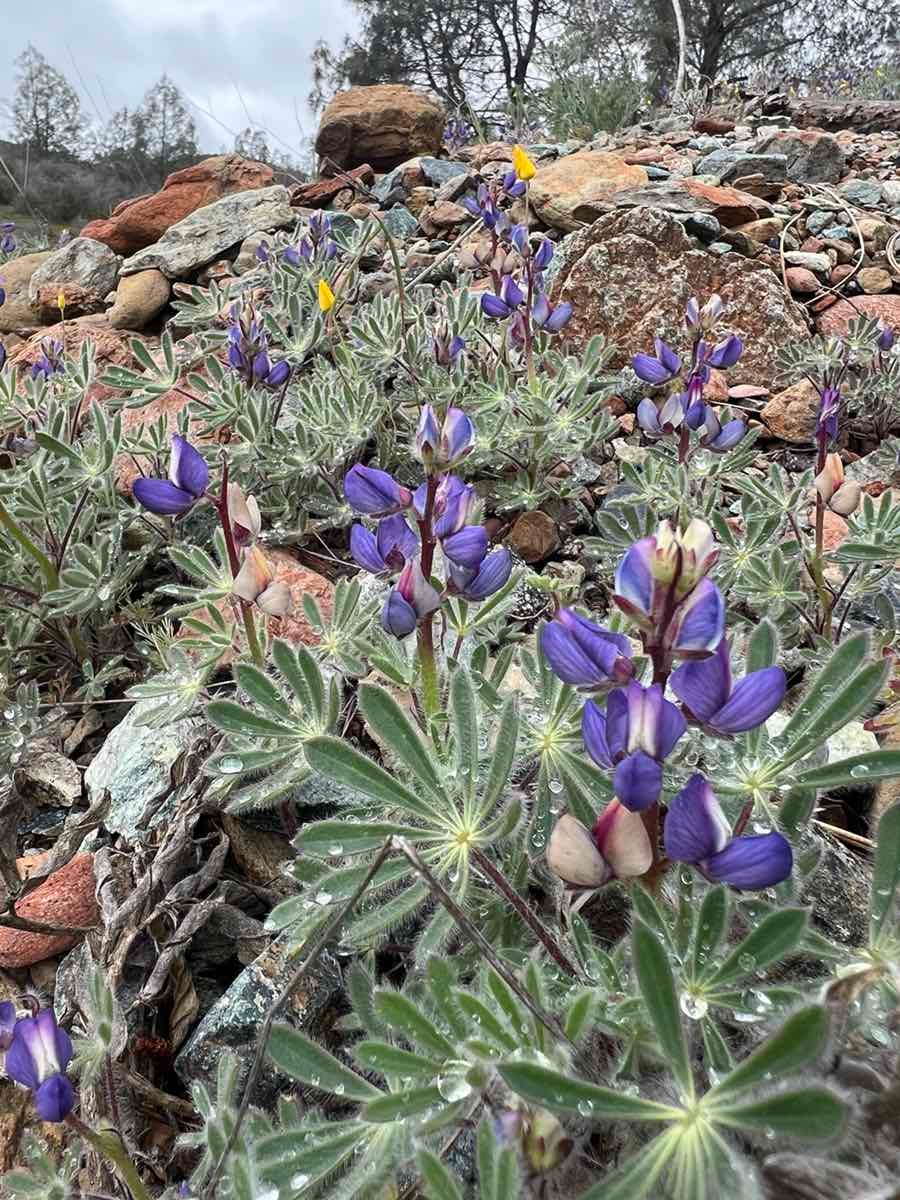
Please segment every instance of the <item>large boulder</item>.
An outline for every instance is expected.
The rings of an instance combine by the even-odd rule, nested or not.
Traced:
[[[273,181],[272,167],[232,154],[212,157],[168,176],[160,191],[121,202],[109,217],[92,221],[82,231],[82,235],[104,243],[117,253],[126,256],[156,242],[168,228],[196,210],[234,192],[264,188]]]
[[[74,294],[82,311],[93,304],[100,306],[107,294],[115,289],[121,260],[107,245],[88,237],[77,237],[54,252],[32,273],[29,285],[29,299],[33,305],[42,305],[42,297],[52,295],[54,305],[60,293]],[[67,294],[66,308],[71,311],[75,308]]]
[[[200,268],[222,256],[224,252],[235,247],[253,232],[270,232],[294,227],[297,212],[291,208],[289,190],[281,185],[229,195],[192,213],[168,229],[158,241],[128,258],[122,268],[123,276],[154,268],[170,279],[184,279]]]
[[[403,85],[378,85],[367,87],[356,87],[337,93],[323,112],[315,143],[316,152],[342,169],[368,164],[377,171],[390,170],[418,154],[436,155],[441,147],[446,118],[443,108],[433,100]]]
[[[601,151],[585,150],[565,157],[539,168],[531,183],[529,200],[538,216],[549,226],[566,231],[575,231],[609,210],[612,196],[623,190],[637,188],[647,183],[649,177],[643,167],[629,164],[619,155]]]
[[[566,240],[560,247],[551,293],[553,301],[569,300],[575,309],[565,335],[580,349],[598,333],[617,345],[613,365],[624,367],[636,351],[651,349],[655,333],[677,344],[683,343],[683,315],[686,302],[693,296],[704,299],[717,292],[726,304],[722,327],[741,336],[746,349],[738,364],[728,372],[729,384],[751,383],[769,387],[774,379],[776,351],[786,343],[809,336],[804,313],[792,300],[775,274],[761,264],[732,253],[717,258],[695,247],[675,217],[657,210],[635,209],[609,214]]]
[[[29,297],[30,282],[33,275],[48,258],[52,257],[52,252],[38,252],[17,257],[3,264],[0,279],[6,294],[5,302],[0,307],[0,333],[8,333],[23,330],[31,330],[39,324],[38,314]]]
[[[827,133],[810,130],[784,130],[775,132],[765,138],[758,147],[760,154],[785,155],[787,162],[787,178],[798,183],[837,183],[845,173],[846,165],[844,152],[835,137]]]

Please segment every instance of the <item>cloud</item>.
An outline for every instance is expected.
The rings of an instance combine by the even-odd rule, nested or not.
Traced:
[[[9,60],[0,62],[0,98],[11,98],[15,85],[13,60],[30,41],[76,87],[92,120],[101,124],[116,108],[136,106],[147,89],[166,72],[190,101],[201,147],[211,152],[231,147],[234,134],[249,125],[268,129],[271,146],[299,156],[316,123],[305,101],[311,86],[310,52],[320,38],[337,44],[358,25],[350,0],[245,0],[226,9],[219,0],[95,0],[90,4],[73,5],[70,0],[42,0],[40,24],[35,25],[32,12],[21,4],[5,15],[3,45]]]

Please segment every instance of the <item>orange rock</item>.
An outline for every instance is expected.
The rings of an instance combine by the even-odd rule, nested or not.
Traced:
[[[826,552],[831,552],[837,549],[845,539],[849,531],[849,526],[846,520],[838,514],[826,509],[824,514],[823,535],[823,547]],[[811,508],[808,515],[808,521],[811,526],[815,526],[815,508]]]
[[[436,155],[440,150],[446,119],[443,108],[432,99],[404,85],[385,84],[357,87],[337,92],[322,114],[315,144],[316,153],[342,168],[368,164],[377,171],[387,171],[418,155]]]
[[[539,168],[530,185],[529,200],[534,210],[548,225],[566,231],[573,231],[595,220],[610,208],[616,193],[647,184],[648,177],[644,167],[629,164],[620,155],[601,151],[583,150]]]
[[[812,445],[820,402],[819,394],[810,381],[803,380],[772,397],[760,412],[761,419],[774,436],[793,443]]]
[[[819,329],[826,335],[845,334],[851,322],[860,316],[865,316],[875,318],[892,327],[896,333],[900,333],[900,295],[870,295],[854,297],[852,301],[840,301],[819,319]]]
[[[15,910],[18,916],[48,924],[78,926],[93,926],[99,921],[99,909],[96,901],[92,853],[79,854],[67,864],[52,874],[30,894],[17,904]],[[77,943],[82,935],[75,933],[44,934],[0,927],[0,966],[7,968],[23,968],[65,952]],[[27,874],[32,873],[38,864],[26,860],[17,865]]]
[[[104,243],[118,253],[127,256],[158,241],[168,228],[196,210],[234,192],[267,187],[273,180],[273,169],[265,164],[248,160],[236,154],[215,156],[169,175],[159,192],[130,199],[118,205],[109,218],[94,220],[84,227],[80,234]]]

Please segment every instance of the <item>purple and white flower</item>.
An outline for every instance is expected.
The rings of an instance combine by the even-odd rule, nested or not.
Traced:
[[[591,690],[627,682],[634,674],[634,666],[630,658],[631,646],[626,637],[603,628],[570,608],[561,608],[542,629],[539,638],[541,651],[553,671],[563,682]]]
[[[69,1034],[58,1026],[52,1009],[44,1009],[35,1016],[18,1020],[15,1025],[5,1057],[5,1073],[16,1082],[32,1091],[38,1115],[44,1121],[59,1122],[64,1120],[74,1107],[75,1098],[72,1085],[64,1072],[74,1053]]]
[[[209,469],[201,454],[181,435],[175,434],[171,439],[172,447],[168,480],[143,477],[135,480],[132,487],[133,495],[143,507],[156,514],[176,516],[184,514],[205,495],[209,482]]]
[[[715,652],[703,660],[686,663],[674,671],[669,680],[671,689],[684,705],[687,715],[712,733],[728,736],[748,731],[764,723],[781,706],[786,690],[786,675],[780,667],[774,666],[751,672],[735,685],[733,681],[727,640],[723,638]]]

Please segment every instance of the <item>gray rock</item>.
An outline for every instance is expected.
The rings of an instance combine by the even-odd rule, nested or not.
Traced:
[[[842,225],[832,225],[821,230],[821,236],[826,239],[849,241],[853,240],[854,235],[848,226]]]
[[[398,166],[386,174],[373,186],[371,190],[373,194],[379,201],[383,203],[394,189],[401,186],[402,175],[405,168],[404,166]]]
[[[758,146],[760,153],[785,155],[787,159],[787,178],[795,182],[806,183],[837,183],[845,172],[845,157],[841,146],[831,134],[808,131],[779,131],[763,139]]]
[[[44,742],[35,742],[30,744],[27,755],[13,770],[13,782],[17,793],[24,799],[42,806],[68,808],[81,798],[82,788],[81,774],[75,763]]]
[[[73,285],[102,297],[115,288],[122,260],[106,245],[91,238],[78,237],[54,252],[40,264],[31,276],[29,284],[29,298],[32,303],[36,302],[40,289],[50,283],[64,291],[67,285]]]
[[[433,157],[425,156],[420,159],[420,166],[429,184],[435,187],[439,187],[458,176],[468,174],[468,166],[464,163],[458,161],[438,159]]]
[[[820,235],[834,218],[834,213],[829,210],[816,210],[809,213],[806,218],[806,225],[809,233],[816,235]]]
[[[732,247],[728,243],[720,241],[715,241],[710,243],[707,247],[710,253],[718,256],[722,256],[732,251]]]
[[[701,213],[679,215],[675,217],[683,224],[687,233],[708,242],[715,240],[719,236],[722,227],[717,218],[711,214]]]
[[[787,159],[784,154],[761,154],[747,153],[732,147],[724,149],[717,150],[703,158],[696,166],[696,174],[710,174],[717,177],[721,183],[727,183],[741,177],[754,174],[762,174],[766,180],[780,182],[786,179]]]
[[[863,207],[876,207],[881,203],[883,192],[882,184],[876,180],[860,179],[852,179],[842,184],[839,189],[842,196],[846,198],[850,203]]]
[[[791,266],[803,267],[815,273],[828,273],[831,268],[831,261],[827,254],[801,251],[787,251],[784,256],[787,264]]]
[[[886,180],[881,182],[882,197],[885,203],[893,206],[900,205],[900,180]]]
[[[384,224],[388,231],[393,237],[404,238],[418,230],[419,226],[416,217],[403,205],[398,204],[386,212],[382,218]]]
[[[238,1059],[238,1087],[242,1090],[250,1069],[256,1037],[273,1001],[297,967],[297,960],[289,955],[291,942],[286,936],[277,939],[252,963],[241,972],[227,990],[206,1013],[174,1061],[175,1070],[187,1087],[198,1081],[214,1089],[219,1061],[223,1052],[232,1052]],[[281,1019],[319,1041],[337,1012],[336,1004],[342,990],[341,975],[336,960],[325,951],[282,1009]],[[252,1097],[253,1103],[266,1107],[272,1105],[281,1091],[295,1085],[268,1063],[258,1081]]]
[[[132,840],[170,815],[174,805],[174,797],[163,800],[145,825],[140,822],[149,803],[168,788],[172,764],[204,727],[200,719],[183,719],[159,729],[138,723],[157,707],[156,701],[144,700],[134,705],[123,720],[110,733],[85,773],[84,780],[91,803],[106,789],[110,791],[110,810],[105,823],[108,829]]]
[[[290,229],[296,224],[297,212],[289,206],[289,190],[281,185],[230,194],[194,212],[169,228],[157,243],[138,252],[123,263],[123,274],[129,274],[155,266],[171,279],[183,278],[217,258],[255,232],[272,232],[279,229]]]
[[[671,172],[667,169],[663,167],[651,164],[644,167],[647,175],[650,180],[663,180],[671,177]]]
[[[272,235],[264,231],[258,230],[250,234],[242,243],[238,254],[233,265],[234,274],[239,276],[255,269],[260,265],[256,255],[258,248],[265,242],[271,250],[273,243]]]

